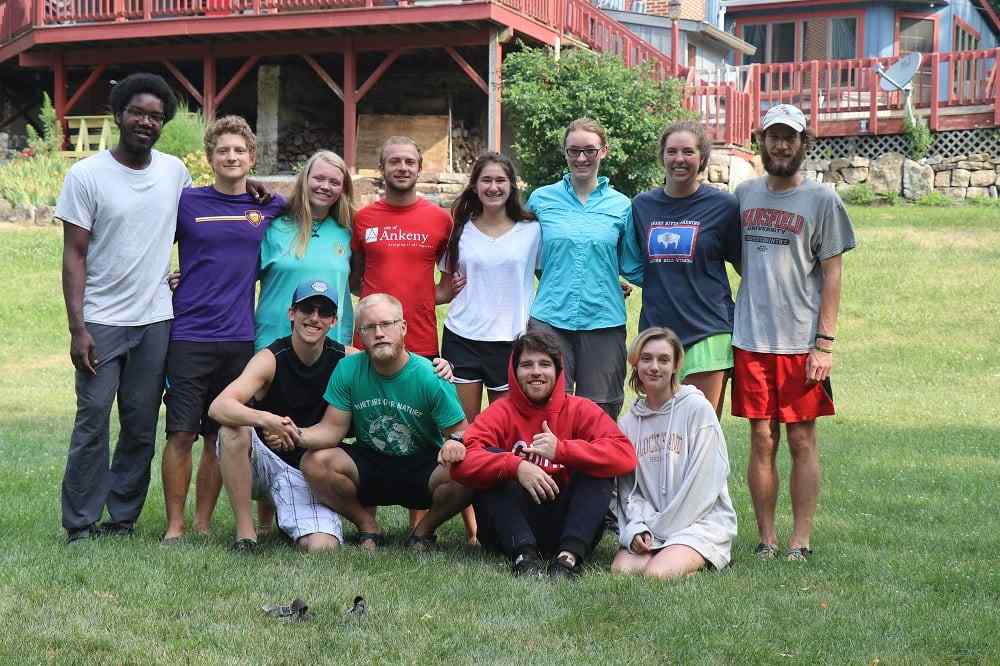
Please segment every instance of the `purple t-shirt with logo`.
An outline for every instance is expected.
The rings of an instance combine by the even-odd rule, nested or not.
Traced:
[[[203,342],[218,341],[253,341],[255,337],[254,306],[254,286],[257,278],[260,244],[268,225],[285,207],[285,200],[277,195],[266,205],[258,204],[250,194],[228,195],[220,193],[211,186],[184,189],[179,202],[176,233],[180,261],[181,281],[173,296],[174,318],[171,334],[171,340]]]

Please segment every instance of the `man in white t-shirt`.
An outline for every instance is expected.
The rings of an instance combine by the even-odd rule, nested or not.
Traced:
[[[116,147],[80,161],[68,171],[54,214],[64,227],[63,288],[71,337],[71,357],[75,370],[77,410],[62,487],[62,522],[69,544],[104,534],[130,535],[144,503],[148,488],[172,313],[172,298],[167,282],[180,193],[192,180],[179,159],[153,150],[164,124],[173,118],[178,103],[166,82],[159,76],[142,73],[130,75],[113,87],[109,102],[121,135]],[[116,396],[121,430],[109,468],[109,415]],[[98,526],[106,506],[109,520]]]

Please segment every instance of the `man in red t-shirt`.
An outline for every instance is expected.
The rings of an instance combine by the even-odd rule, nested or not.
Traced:
[[[386,140],[381,150],[380,165],[385,186],[385,197],[359,210],[353,221],[351,269],[351,290],[362,298],[372,293],[389,293],[402,303],[407,326],[406,347],[409,352],[432,358],[438,355],[437,325],[435,307],[441,300],[434,281],[435,266],[441,255],[445,252],[452,228],[451,218],[447,211],[419,197],[415,190],[422,164],[422,155],[416,143],[408,137],[394,136]],[[355,345],[361,348],[361,341],[355,336]]]
[[[422,153],[412,138],[392,135],[382,144],[380,166],[385,188],[385,197],[361,209],[353,219],[350,286],[352,293],[362,298],[373,293],[389,293],[401,302],[407,326],[405,343],[407,351],[433,359],[438,355],[436,304],[446,302],[440,285],[434,285],[435,265],[446,250],[452,229],[452,220],[449,212],[417,196],[416,186],[422,166]],[[462,513],[470,543],[476,543],[476,522],[470,506]],[[464,278],[456,274],[454,288],[456,294],[464,285]],[[421,512],[411,511],[411,528],[419,521]],[[363,349],[362,341],[356,333],[353,345]]]

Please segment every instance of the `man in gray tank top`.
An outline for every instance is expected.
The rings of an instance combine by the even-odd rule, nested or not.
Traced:
[[[794,527],[788,543],[787,559],[801,561],[811,555],[810,536],[819,490],[820,475],[815,418],[834,414],[830,377],[841,290],[843,253],[855,247],[853,229],[845,207],[832,187],[806,180],[800,170],[811,138],[803,112],[791,105],[772,106],[763,119],[758,139],[767,176],[744,183],[736,189],[742,224],[742,279],[735,306],[733,342],[734,350],[733,414],[751,420],[751,442],[748,481],[759,530],[758,558],[773,559],[778,553],[775,512],[778,485],[776,455],[780,439],[780,423],[785,423],[792,464],[790,485]]]

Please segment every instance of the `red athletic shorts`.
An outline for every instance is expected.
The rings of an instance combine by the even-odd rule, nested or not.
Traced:
[[[807,384],[805,371],[808,354],[776,354],[752,352],[734,348],[734,370],[731,402],[733,415],[750,419],[776,419],[784,424],[815,420],[817,417],[835,415],[830,379],[819,383]]]

